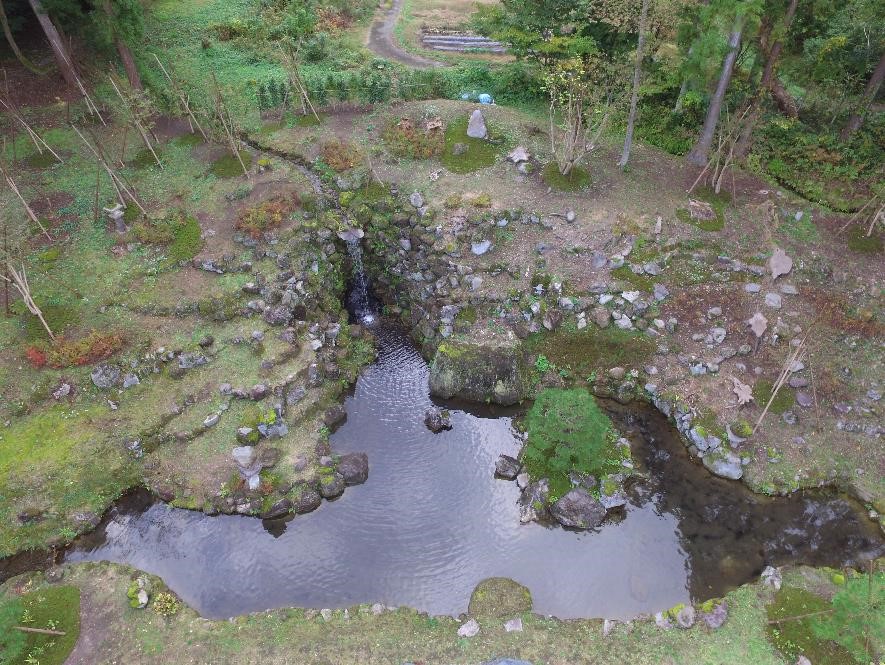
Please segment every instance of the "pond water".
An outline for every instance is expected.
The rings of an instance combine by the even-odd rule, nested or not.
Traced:
[[[283,606],[336,608],[371,602],[408,606],[435,614],[464,613],[473,587],[485,577],[505,575],[531,588],[536,612],[565,618],[586,617],[626,618],[665,609],[678,603],[717,596],[758,576],[765,564],[853,565],[885,552],[878,530],[856,503],[838,495],[816,492],[776,500],[754,495],[737,482],[718,479],[690,460],[674,429],[656,412],[645,407],[607,405],[620,429],[632,440],[634,455],[650,476],[630,490],[631,499],[622,516],[589,533],[519,522],[517,484],[493,478],[494,462],[500,453],[516,455],[520,445],[511,428],[512,411],[452,409],[453,430],[433,435],[423,424],[423,412],[432,404],[428,391],[428,367],[401,330],[378,327],[379,359],[363,372],[346,404],[347,422],[331,437],[334,452],[366,451],[371,472],[365,485],[348,488],[339,500],[324,503],[316,512],[286,521],[265,522],[245,516],[208,516],[151,502],[145,494],[135,495],[113,507],[96,531],[78,540],[65,556],[66,561],[107,560],[125,563],[161,576],[174,591],[206,617],[218,618]]]

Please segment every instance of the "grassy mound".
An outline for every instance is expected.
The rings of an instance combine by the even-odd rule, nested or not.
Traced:
[[[591,184],[591,176],[587,170],[579,166],[574,166],[568,175],[562,175],[557,162],[550,162],[544,168],[542,172],[543,181],[549,186],[559,191],[572,192],[581,190],[587,187]]]
[[[194,133],[187,133],[175,138],[172,142],[176,145],[181,146],[188,146],[192,147],[203,144],[204,142],[202,135],[196,132]]]
[[[500,151],[500,145],[493,140],[491,132],[488,139],[479,139],[466,136],[469,118],[465,116],[448,124],[445,133],[445,144],[441,157],[441,162],[446,169],[454,173],[464,174],[490,167],[496,162]]]
[[[615,443],[617,435],[609,418],[599,408],[592,395],[584,389],[546,389],[540,392],[526,417],[525,423],[529,434],[528,442],[522,454],[526,469],[533,479],[549,478],[551,499],[555,500],[571,488],[568,475],[571,470],[598,477],[621,470],[621,453]]]
[[[45,665],[62,665],[77,642],[80,630],[80,590],[73,586],[46,587],[18,598],[0,599],[0,650],[0,662],[10,665],[36,664]],[[65,635],[53,635],[16,631],[15,625],[63,632]]]
[[[243,175],[243,170],[240,162],[235,155],[229,153],[213,162],[210,168],[211,173],[219,178],[229,178]],[[239,155],[248,170],[252,162],[252,155],[246,151],[240,151]]]
[[[496,577],[485,579],[478,583],[471,595],[468,610],[469,614],[476,616],[511,617],[531,611],[533,602],[529,589],[522,585],[508,578]]]

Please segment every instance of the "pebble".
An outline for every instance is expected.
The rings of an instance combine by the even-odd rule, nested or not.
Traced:
[[[880,391],[874,389],[870,389],[866,394],[867,398],[871,400],[876,402],[880,401],[882,396]]]
[[[599,301],[600,305],[604,305],[613,300],[614,296],[606,293],[607,294],[601,294],[599,297]]]
[[[808,386],[808,381],[803,377],[795,376],[791,376],[788,381],[788,385],[793,388],[804,388]]]
[[[707,315],[709,319],[717,318],[722,315],[722,307],[716,306],[708,309]]]
[[[210,415],[206,417],[203,423],[204,427],[212,427],[218,423],[220,419],[219,414],[215,413]]]
[[[781,295],[773,292],[768,292],[765,297],[765,304],[770,307],[776,309],[780,309],[782,306],[782,299]]]
[[[474,619],[470,619],[459,628],[457,632],[458,636],[468,638],[473,637],[479,633],[480,629],[478,622]]]
[[[798,424],[798,418],[794,411],[786,411],[782,416],[783,421],[787,424],[792,426]]]
[[[516,617],[518,618],[511,619],[505,622],[504,627],[506,632],[523,632],[523,625],[521,617]]]
[[[780,290],[782,294],[789,295],[797,295],[798,291],[797,287],[791,284],[784,283],[779,286]]]
[[[656,301],[661,301],[668,297],[670,293],[668,289],[664,285],[660,284],[655,284],[653,288],[653,295]]]
[[[744,285],[744,290],[748,293],[759,293],[761,290],[761,285],[757,283],[748,283]]]
[[[812,395],[807,392],[803,391],[796,392],[796,403],[800,406],[804,408],[808,408],[812,406],[814,402]]]

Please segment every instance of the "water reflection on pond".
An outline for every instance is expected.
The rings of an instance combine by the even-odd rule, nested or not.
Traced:
[[[348,488],[341,498],[306,516],[270,523],[239,516],[208,516],[152,503],[139,494],[112,510],[96,532],[80,540],[67,555],[67,561],[109,559],[157,574],[201,614],[215,618],[281,606],[343,607],[366,602],[406,605],[438,615],[465,612],[471,590],[483,577],[510,576],[532,590],[536,612],[563,617],[626,617],[658,611],[681,602],[718,595],[757,576],[764,565],[794,562],[835,565],[851,564],[884,551],[876,527],[864,517],[858,505],[838,496],[816,493],[775,500],[753,495],[738,483],[715,478],[690,460],[664,417],[651,410],[610,406],[617,423],[634,440],[634,453],[650,473],[650,480],[634,486],[624,515],[593,532],[579,533],[519,522],[516,483],[493,479],[494,461],[500,453],[517,454],[520,444],[511,431],[511,415],[482,411],[453,410],[453,430],[433,435],[422,425],[423,413],[429,405],[426,365],[401,331],[379,328],[380,358],[363,373],[346,405],[349,419],[331,438],[335,452],[366,451],[370,458],[370,474],[366,485]]]

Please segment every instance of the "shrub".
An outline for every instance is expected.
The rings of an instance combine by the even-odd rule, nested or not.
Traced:
[[[589,391],[579,388],[566,390],[558,389],[546,389],[540,392],[526,417],[526,426],[529,433],[528,441],[522,455],[526,468],[532,478],[537,479],[545,477],[549,479],[551,500],[555,500],[570,489],[569,472],[576,471],[598,477],[621,470],[620,454],[615,443],[617,436],[610,420],[600,409]]]
[[[120,333],[112,332],[103,332],[92,330],[84,337],[74,340],[58,336],[54,342],[42,342],[28,347],[25,353],[27,358],[32,365],[39,368],[47,365],[58,369],[91,364],[109,357],[121,349],[124,344],[124,338]]]
[[[335,139],[328,142],[323,145],[320,152],[320,157],[325,164],[337,172],[342,172],[352,168],[362,162],[362,156],[356,146],[348,142]]]
[[[154,598],[152,605],[155,612],[165,617],[172,617],[180,611],[181,607],[181,603],[172,593],[166,592],[159,592]]]
[[[542,172],[542,178],[547,185],[557,190],[569,192],[581,190],[589,186],[591,182],[591,176],[587,170],[579,166],[574,166],[567,176],[562,175],[557,162],[551,162],[546,165]]]
[[[247,233],[254,238],[260,237],[262,233],[270,229],[279,227],[286,218],[290,216],[299,201],[297,195],[277,196],[254,207],[244,210],[240,215],[236,224],[237,228]]]

